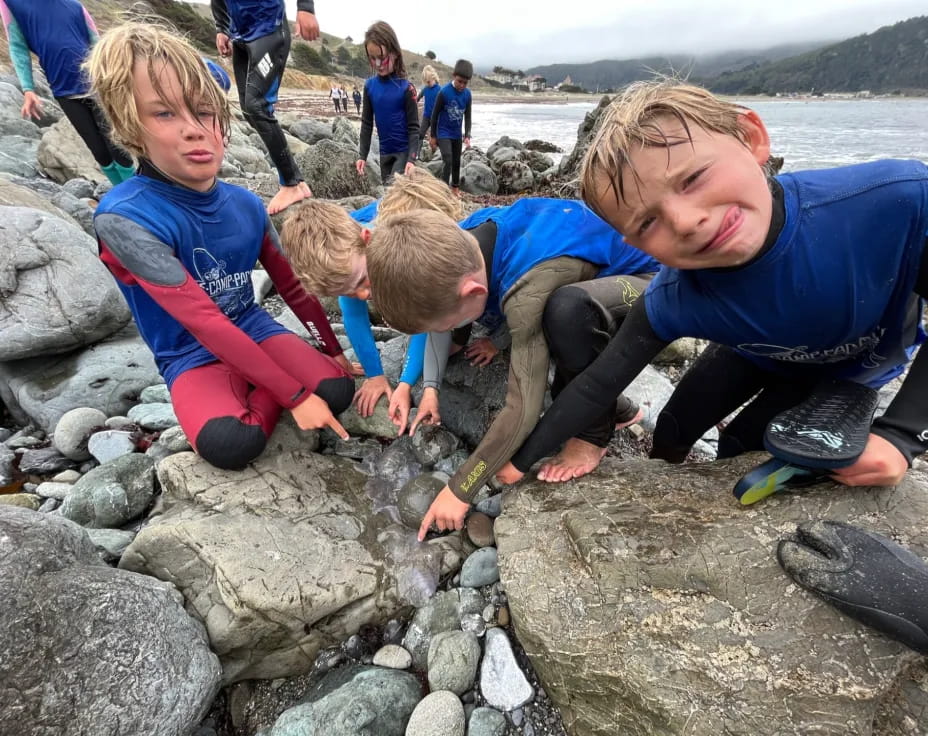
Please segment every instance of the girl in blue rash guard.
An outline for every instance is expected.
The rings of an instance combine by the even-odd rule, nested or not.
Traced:
[[[419,145],[423,141],[430,127],[431,121],[431,115],[434,108],[435,101],[441,88],[439,78],[435,69],[431,65],[427,65],[423,68],[422,75],[423,86],[418,95],[416,100],[424,99],[423,112],[419,132]]]
[[[395,173],[409,173],[414,167],[418,152],[419,138],[418,114],[415,88],[407,79],[401,49],[393,28],[381,20],[370,26],[365,35],[365,48],[371,67],[376,73],[365,82],[362,107],[359,157],[356,163],[358,174],[363,176],[370,149],[373,125],[376,124],[380,145],[380,163],[382,182],[387,185]]]
[[[473,74],[472,62],[461,58],[455,64],[451,82],[443,86],[437,96],[432,112],[430,146],[432,150],[440,149],[444,166],[441,178],[457,193],[460,185],[460,175],[462,148],[462,120],[464,129],[463,134],[463,147],[470,148],[472,94],[467,87]]]
[[[8,37],[10,57],[24,94],[24,101],[21,111],[23,117],[41,119],[41,100],[35,93],[30,51],[36,54],[54,95],[62,110],[86,144],[107,178],[115,185],[134,175],[131,156],[109,140],[107,123],[93,98],[85,96],[89,87],[81,72],[81,65],[98,36],[94,21],[84,7],[76,0],[0,0],[0,15]]]

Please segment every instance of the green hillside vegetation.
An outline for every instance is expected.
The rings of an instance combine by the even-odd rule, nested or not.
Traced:
[[[727,71],[741,69],[747,66],[786,58],[823,46],[824,42],[781,45],[758,51],[733,51],[700,57],[682,54],[620,60],[602,60],[588,63],[556,64],[537,66],[526,70],[526,74],[537,74],[545,77],[549,85],[557,84],[569,76],[572,83],[591,91],[605,91],[617,89],[637,80],[646,79],[658,74],[686,77],[713,77]]]
[[[867,90],[875,94],[925,94],[928,90],[928,16],[921,16],[881,28],[876,31],[778,62],[750,66],[738,71],[725,72],[714,78],[700,80],[716,92],[731,94],[761,94],[825,92],[856,92]]]

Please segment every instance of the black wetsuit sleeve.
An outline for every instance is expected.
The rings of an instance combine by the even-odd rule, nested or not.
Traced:
[[[546,412],[536,427],[510,461],[519,470],[524,473],[538,460],[550,454],[566,440],[576,435],[588,426],[592,420],[602,415],[604,407],[614,404],[618,396],[637,376],[669,343],[656,335],[647,314],[644,297],[637,300],[619,329],[596,360],[591,364],[564,389]]]
[[[471,126],[472,96],[468,98],[468,100],[464,114],[464,138],[470,138],[471,134]]]
[[[416,99],[417,104],[422,98],[424,94],[424,91],[425,87],[423,87],[423,88],[419,90]]]
[[[227,5],[225,0],[211,0],[210,5],[211,11],[217,31],[229,35],[230,33],[231,21]]]
[[[419,148],[419,124],[417,100],[414,87],[410,84],[409,91],[405,98],[405,105],[407,126],[408,144],[408,161],[413,162],[417,160]]]
[[[314,0],[297,0],[297,11],[303,11],[315,14],[314,7]]]
[[[923,345],[920,349],[903,383],[884,415],[876,419],[873,423],[871,431],[890,442],[905,456],[910,466],[916,456],[928,450],[928,349]],[[919,268],[915,291],[921,298],[928,298],[928,240],[926,240]]]
[[[370,151],[373,128],[373,106],[365,86],[363,92],[360,131],[360,139],[359,160],[366,160]]]
[[[430,131],[430,135],[437,138],[437,128],[439,116],[445,105],[445,101],[442,93],[440,90],[436,97],[431,116]]]

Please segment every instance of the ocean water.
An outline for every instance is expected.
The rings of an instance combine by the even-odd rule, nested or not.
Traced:
[[[742,101],[760,114],[770,132],[773,154],[785,157],[785,171],[838,166],[884,158],[913,158],[928,162],[928,99],[820,100],[752,100]],[[485,150],[504,134],[521,141],[536,138],[551,142],[569,152],[576,142],[577,130],[586,113],[596,106],[589,102],[558,104],[512,103],[488,104],[475,101],[473,108],[473,144]]]

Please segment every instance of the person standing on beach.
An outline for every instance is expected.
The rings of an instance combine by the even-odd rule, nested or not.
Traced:
[[[51,87],[52,93],[67,118],[84,141],[109,181],[115,185],[131,177],[135,172],[130,155],[110,141],[105,118],[94,99],[87,95],[88,85],[81,73],[81,65],[98,36],[94,21],[84,7],[76,0],[0,0],[0,15],[8,37],[10,58],[24,94],[21,113],[24,118],[41,119],[41,101],[34,91],[31,52],[35,53]]]
[[[342,106],[342,110],[344,114],[348,114],[348,96],[347,92],[343,86],[339,87],[340,98]]]
[[[437,95],[431,117],[431,129],[430,146],[433,151],[438,147],[441,152],[443,163],[442,179],[451,185],[453,191],[459,195],[462,145],[462,120],[464,125],[463,146],[470,149],[471,113],[471,92],[467,87],[473,75],[473,65],[469,60],[461,59],[456,62],[453,70],[452,81],[442,87]]]
[[[313,195],[300,172],[274,114],[274,108],[290,48],[291,38],[283,0],[211,0],[211,11],[217,27],[216,47],[222,57],[232,56],[233,70],[244,117],[261,137],[278,172],[280,189],[267,206],[268,214],[276,214],[292,204]],[[312,41],[319,37],[319,27],[314,12],[314,0],[297,0],[296,32],[299,37]]]
[[[390,24],[377,20],[365,33],[364,44],[370,65],[375,74],[365,81],[361,115],[360,148],[356,168],[359,175],[363,175],[370,149],[373,127],[376,122],[380,145],[380,164],[382,181],[386,185],[391,181],[394,173],[410,173],[418,156],[419,126],[415,87],[407,79],[401,48],[395,33]]]
[[[353,89],[352,96],[356,109],[357,114],[360,114],[361,108],[362,97],[361,93],[356,86]]]
[[[332,85],[330,93],[330,97],[332,100],[336,116],[339,112],[340,98],[340,94],[337,85]]]
[[[420,99],[424,99],[423,112],[419,132],[419,142],[420,146],[428,131],[431,123],[431,116],[434,106],[435,100],[440,90],[440,81],[436,70],[430,65],[426,65],[422,71],[422,78],[423,86],[417,97],[417,103]]]

